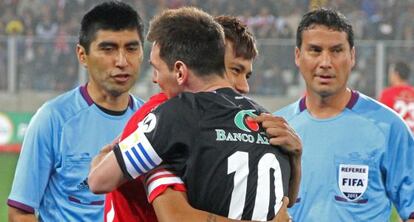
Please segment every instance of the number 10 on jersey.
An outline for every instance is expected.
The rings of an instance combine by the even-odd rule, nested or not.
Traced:
[[[270,202],[270,170],[274,169],[274,183],[276,198],[274,209],[276,215],[282,204],[282,199],[284,194],[281,171],[279,163],[275,155],[271,153],[267,153],[261,157],[262,158],[258,161],[257,170],[257,186],[254,206],[252,220],[267,220],[267,216]],[[249,156],[247,152],[237,151],[228,158],[228,169],[227,174],[231,174],[234,173],[234,187],[231,198],[228,217],[232,219],[241,219],[242,216],[246,198],[247,186],[247,181],[249,173]]]

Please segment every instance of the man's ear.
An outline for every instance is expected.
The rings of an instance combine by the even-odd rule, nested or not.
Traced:
[[[187,66],[184,62],[180,61],[176,61],[174,65],[174,72],[176,76],[175,75],[178,85],[182,85],[187,81],[189,73],[189,70]]]
[[[85,48],[79,44],[77,44],[76,51],[77,56],[79,63],[83,65],[86,69],[87,67],[87,57],[86,59],[87,54]]]

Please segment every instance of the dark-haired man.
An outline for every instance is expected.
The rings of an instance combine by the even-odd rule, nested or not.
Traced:
[[[295,54],[295,62],[306,84],[306,96],[274,114],[283,116],[302,138],[303,147],[302,164],[303,175],[297,203],[289,211],[295,221],[319,222],[324,221],[387,221],[390,216],[392,204],[394,204],[400,215],[405,220],[414,219],[414,165],[412,159],[414,151],[414,139],[409,129],[399,116],[377,101],[347,87],[347,81],[356,60],[353,31],[351,24],[342,14],[334,10],[321,8],[306,13],[302,18],[297,30]]]
[[[164,103],[154,110],[139,124],[138,129],[117,144],[114,153],[110,153],[89,175],[89,184],[94,192],[104,192],[119,184],[124,180],[123,175],[130,177],[137,177],[160,163],[162,158],[176,174],[182,177],[188,187],[187,194],[193,207],[235,219],[253,219],[265,220],[273,217],[280,207],[282,197],[286,194],[290,175],[289,158],[276,149],[270,146],[266,134],[262,128],[247,117],[260,114],[263,110],[249,100],[232,90],[230,82],[224,77],[224,38],[220,26],[212,20],[211,16],[193,8],[184,8],[176,10],[169,10],[163,13],[152,21],[148,37],[150,41],[154,42],[150,61],[154,68],[155,79],[168,97],[173,97],[181,91],[187,92]],[[134,140],[145,139],[142,143]],[[138,153],[134,146],[140,147]],[[130,156],[131,151],[135,157]]]
[[[104,196],[91,193],[87,183],[87,177],[91,159],[99,152],[99,148],[113,140],[121,131],[126,122],[143,102],[132,97],[128,92],[137,79],[143,56],[142,46],[143,38],[143,29],[142,20],[134,9],[127,4],[117,1],[101,3],[85,14],[82,20],[79,41],[76,51],[79,62],[87,69],[89,79],[87,84],[78,87],[46,103],[39,109],[33,118],[26,133],[21,154],[18,162],[11,192],[8,200],[10,221],[103,221],[103,214]]]
[[[248,93],[249,87],[247,80],[252,74],[253,68],[253,62],[257,55],[257,51],[254,36],[240,20],[234,17],[228,16],[219,16],[214,19],[223,27],[226,41],[225,59],[226,73],[229,80],[235,89],[241,93]],[[137,220],[138,221],[157,221],[155,214],[152,207],[147,200],[142,180],[134,180],[124,184],[115,190],[107,194],[105,206],[105,220],[113,222]],[[155,204],[157,211],[157,216],[173,221],[173,217],[180,217],[180,220],[185,220],[185,217],[191,220],[200,219],[196,216],[204,217],[206,213],[202,213],[190,208],[185,197],[179,196],[182,194],[173,194],[163,195],[162,199],[156,198],[166,191],[167,187],[172,187],[172,190],[185,191],[185,186],[181,179],[167,171],[155,171],[148,178],[146,185],[147,187],[148,199],[151,203],[156,199]],[[297,174],[292,175],[292,181],[289,191],[289,199],[294,201],[297,191],[292,187],[299,187],[295,183],[299,183],[300,177],[300,150],[301,146],[300,141],[296,134],[285,124],[284,120],[276,117],[266,116],[261,116],[259,119],[266,129],[268,128],[271,144],[276,145],[281,145],[295,151],[292,155],[291,161],[295,167],[292,172]],[[127,136],[137,128],[137,123],[141,121],[150,110],[167,99],[162,95],[156,95],[131,118],[122,136]],[[199,213],[197,216],[193,213]],[[216,217],[211,214],[210,217]],[[279,216],[282,217],[281,211]]]

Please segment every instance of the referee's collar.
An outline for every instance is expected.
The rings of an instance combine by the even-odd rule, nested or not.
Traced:
[[[87,89],[87,84],[89,83],[86,83],[86,84],[80,87],[80,92],[82,96],[90,107],[92,104],[93,106],[94,102],[90,96]],[[134,107],[134,105],[133,100],[130,94],[129,97],[129,101],[128,105],[132,110]]]
[[[351,97],[346,106],[346,108],[351,109],[352,109],[358,100],[359,96],[359,93],[357,91],[351,90]],[[299,106],[300,112],[301,112],[307,109],[306,102],[306,96],[303,96],[299,102]]]

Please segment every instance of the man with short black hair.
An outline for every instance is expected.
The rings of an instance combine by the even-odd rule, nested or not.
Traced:
[[[136,81],[143,57],[143,26],[141,18],[131,6],[118,1],[112,1],[100,4],[88,11],[82,19],[78,45],[76,49],[78,60],[87,70],[89,79],[87,84],[78,87],[44,104],[37,112],[30,123],[24,139],[22,151],[20,155],[10,195],[8,200],[10,221],[103,221],[103,215],[104,195],[94,195],[89,189],[87,182],[87,177],[91,160],[100,150],[103,145],[111,142],[122,130],[126,122],[143,103],[130,95],[129,91]]]
[[[414,151],[414,138],[406,124],[393,112],[373,99],[348,87],[347,83],[356,59],[353,30],[351,25],[344,15],[335,10],[321,8],[306,13],[302,18],[297,30],[295,54],[295,62],[306,84],[306,96],[274,113],[285,118],[301,137],[303,146],[302,165],[303,175],[297,203],[289,211],[295,221],[319,222],[324,221],[387,221],[390,216],[392,204],[394,205],[402,218],[407,221],[414,219],[414,165],[412,159]]]

